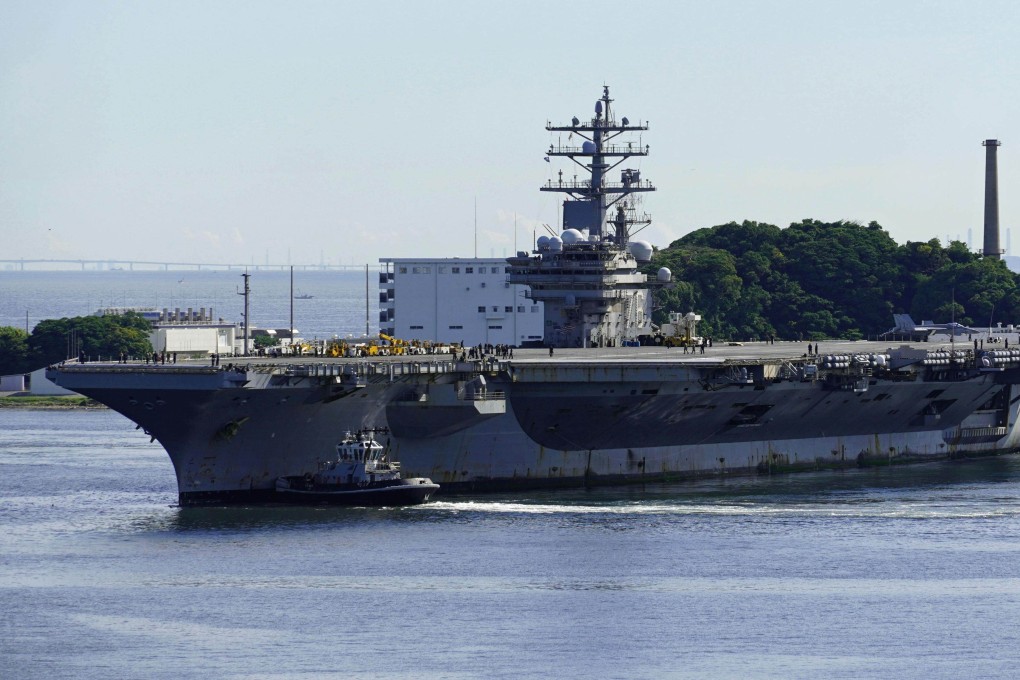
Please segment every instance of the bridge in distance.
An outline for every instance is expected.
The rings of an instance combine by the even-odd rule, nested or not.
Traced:
[[[99,271],[166,271],[189,270],[259,271],[288,270],[292,267],[299,271],[319,270],[324,271],[364,271],[368,268],[377,270],[379,265],[308,264],[287,264],[265,263],[260,264],[172,262],[132,260],[66,259],[0,259],[0,270],[11,271],[41,271],[64,270]]]

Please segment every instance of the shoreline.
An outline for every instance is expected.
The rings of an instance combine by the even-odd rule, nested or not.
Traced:
[[[79,395],[44,396],[32,395],[21,395],[13,394],[0,396],[0,410],[5,409],[67,410],[100,410],[109,408],[104,405],[89,398]]]

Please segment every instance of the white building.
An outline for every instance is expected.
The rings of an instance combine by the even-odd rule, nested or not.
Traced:
[[[236,325],[228,323],[196,322],[184,325],[153,324],[153,329],[150,335],[150,342],[156,352],[179,353],[183,356],[202,357],[212,354],[234,354],[237,344],[236,338],[239,334]]]
[[[0,392],[23,392],[26,388],[25,374],[12,374],[0,376]]]
[[[402,339],[457,343],[462,342],[470,346],[482,344],[504,344],[515,346],[542,342],[544,322],[543,306],[527,297],[528,287],[507,282],[508,264],[503,258],[380,258],[380,332]]]
[[[203,357],[212,354],[230,355],[237,352],[238,339],[241,334],[236,324],[213,319],[211,307],[207,315],[206,308],[181,310],[178,308],[172,311],[165,309],[152,322],[152,329],[149,340],[155,352],[179,353],[184,356]]]

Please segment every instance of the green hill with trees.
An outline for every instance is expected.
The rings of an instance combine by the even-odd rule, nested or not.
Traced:
[[[75,317],[41,321],[29,335],[22,329],[11,327],[0,327],[0,375],[23,373],[82,354],[87,357],[115,359],[122,354],[133,357],[142,357],[152,353],[152,347],[148,339],[151,327],[148,321],[137,313],[131,312],[121,315]]]
[[[807,219],[784,228],[757,222],[732,223],[696,230],[655,253],[647,271],[652,274],[664,265],[672,271],[675,286],[656,292],[656,323],[666,322],[668,311],[694,311],[702,315],[701,333],[719,338],[746,339],[768,337],[796,340],[835,338],[857,339],[882,333],[893,325],[893,313],[910,313],[916,320],[927,319],[944,322],[954,318],[959,323],[981,327],[1020,321],[1020,280],[1001,260],[977,256],[958,241],[943,247],[937,239],[898,245],[878,223],[826,222]]]

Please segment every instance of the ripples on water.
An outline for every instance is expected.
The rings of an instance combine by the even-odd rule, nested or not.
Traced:
[[[1019,657],[1013,623],[1020,612],[1020,461],[1017,457],[884,469],[705,481],[694,484],[484,496],[447,496],[425,506],[396,509],[260,507],[178,508],[172,468],[163,450],[112,412],[0,412],[0,653],[5,677],[406,677],[410,678],[529,677],[1012,677]]]

